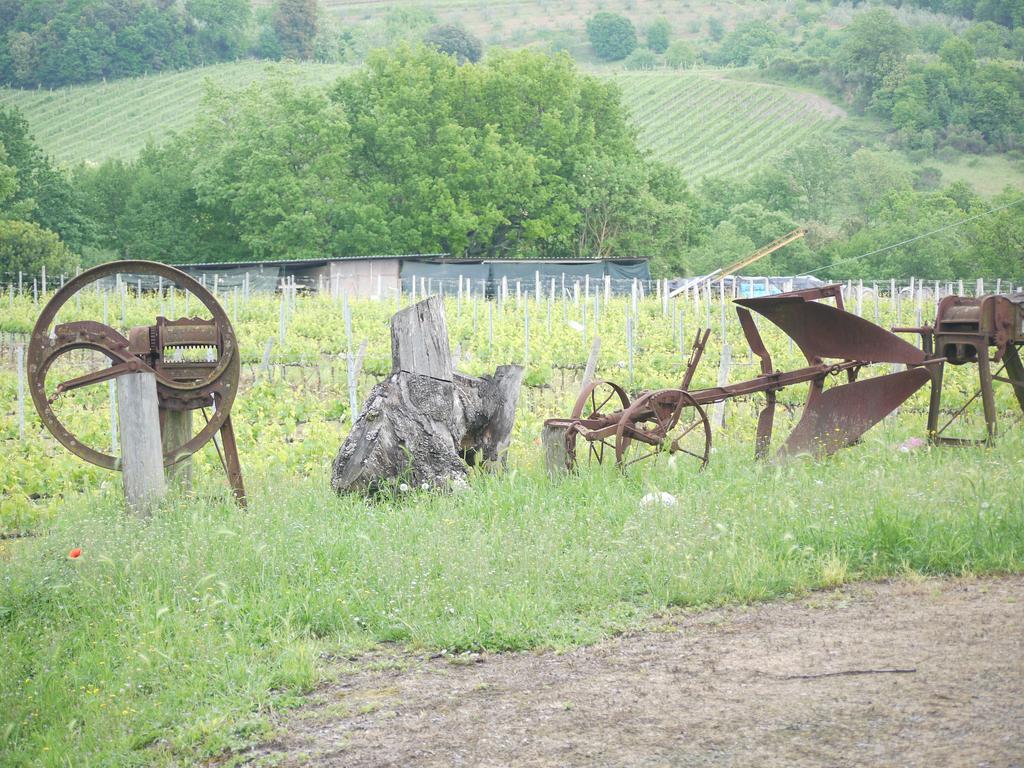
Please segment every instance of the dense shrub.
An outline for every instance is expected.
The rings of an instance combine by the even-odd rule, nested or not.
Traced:
[[[55,233],[44,229],[32,222],[15,220],[0,220],[0,273],[12,275],[20,271],[38,274],[43,266],[53,275],[73,273],[78,263],[77,257],[63,244]]]
[[[652,51],[659,54],[665,53],[669,46],[671,33],[671,28],[669,22],[663,18],[659,18],[647,28],[647,47]]]
[[[458,25],[449,24],[436,26],[430,29],[424,37],[424,43],[444,53],[456,56],[459,61],[478,62],[483,52],[483,46],[481,41],[462,27]]]
[[[675,69],[688,68],[696,64],[698,57],[697,49],[691,44],[682,40],[676,40],[668,48],[665,55],[665,61],[667,65]]]
[[[600,12],[588,20],[586,24],[588,38],[597,56],[602,59],[609,61],[614,61],[623,59],[635,50],[638,44],[635,27],[630,20],[622,16],[607,12]]]
[[[654,52],[647,48],[638,48],[631,53],[625,60],[624,67],[629,70],[654,70],[658,65],[658,57]]]

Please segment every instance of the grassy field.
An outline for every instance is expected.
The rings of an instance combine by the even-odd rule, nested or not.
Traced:
[[[64,765],[71,754],[77,764],[182,764],[270,735],[265,715],[290,704],[332,669],[326,660],[391,641],[440,652],[568,646],[634,627],[665,606],[706,606],[728,601],[755,601],[860,579],[917,574],[1018,572],[1024,568],[1024,510],[1017,490],[1024,448],[1019,432],[992,450],[899,452],[904,425],[872,432],[864,444],[821,463],[798,461],[780,467],[751,465],[748,445],[727,439],[704,475],[667,471],[623,478],[610,470],[552,483],[532,464],[499,476],[477,476],[469,491],[449,497],[422,494],[375,504],[335,497],[326,487],[326,477],[251,476],[251,507],[239,512],[219,491],[171,502],[148,524],[124,519],[116,491],[100,487],[69,498],[45,537],[0,543],[0,748],[8,764]],[[677,494],[679,506],[644,508],[638,499],[655,488]]]

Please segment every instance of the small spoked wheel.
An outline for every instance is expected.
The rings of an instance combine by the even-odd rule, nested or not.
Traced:
[[[630,405],[628,394],[618,385],[612,382],[597,380],[586,385],[582,390],[571,413],[571,418],[578,421],[566,429],[566,462],[568,469],[573,470],[581,460],[589,464],[603,464],[605,457],[614,455],[614,427],[602,426],[599,422],[608,420],[609,415],[622,411]]]
[[[707,465],[711,448],[711,433],[709,421],[703,408],[685,390],[665,389],[648,393],[635,401],[625,411],[617,426],[615,445],[616,460],[621,469],[626,469],[638,463],[665,455],[675,457],[676,461],[689,462],[698,472]]]

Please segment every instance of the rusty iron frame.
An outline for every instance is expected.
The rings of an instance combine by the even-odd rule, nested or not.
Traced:
[[[927,382],[941,382],[942,358],[933,357],[873,323],[844,311],[841,285],[835,284],[765,297],[735,300],[738,319],[752,353],[759,358],[761,373],[757,377],[733,384],[693,390],[689,388],[707,343],[709,330],[698,330],[680,388],[643,393],[631,404],[625,390],[612,382],[598,381],[586,385],[569,417],[548,419],[544,425],[566,429],[566,461],[570,469],[578,462],[577,450],[580,438],[588,443],[588,458],[602,463],[609,438],[615,436],[616,463],[626,467],[625,452],[634,441],[656,448],[647,455],[687,453],[698,460],[700,470],[707,464],[713,439],[704,406],[754,394],[765,394],[765,404],[759,415],[754,456],[767,457],[771,444],[778,391],[806,382],[810,388],[803,415],[780,451],[780,455],[808,452],[829,454],[858,440],[862,434],[892,411]],[[758,312],[786,332],[804,353],[809,364],[796,370],[777,371],[750,312]],[[908,370],[859,380],[860,370],[873,363],[900,363]],[[687,427],[696,433],[697,452],[684,449],[673,435],[685,411]],[[825,389],[827,379],[845,374],[845,383]],[[612,393],[601,399],[593,394],[604,387]],[[621,409],[605,409],[617,395]],[[830,299],[836,303],[834,307],[820,302]]]
[[[892,328],[894,332],[919,334],[922,349],[926,355],[940,354],[950,366],[975,365],[978,369],[978,389],[940,426],[943,384],[943,366],[939,368],[932,382],[926,431],[930,441],[940,445],[968,445],[991,444],[997,438],[998,428],[994,386],[996,382],[1010,384],[1023,413],[1024,409],[1024,371],[1020,351],[1024,346],[1024,293],[1012,294],[992,294],[976,297],[948,296],[939,301],[934,325]],[[964,416],[969,406],[980,396],[986,431],[984,438],[967,438],[950,436],[943,433]]]
[[[165,467],[187,459],[220,432],[224,446],[223,464],[236,499],[244,505],[245,491],[230,412],[239,386],[240,360],[237,340],[227,315],[214,296],[198,281],[182,271],[160,263],[139,260],[114,262],[89,269],[64,284],[44,307],[32,331],[27,357],[30,394],[42,421],[54,437],[71,452],[90,463],[112,470],[121,470],[121,458],[94,449],[75,437],[56,415],[52,407],[56,399],[69,391],[107,381],[127,372],[151,371],[156,378],[161,430],[168,411],[184,412],[213,407],[213,414],[196,434],[179,446],[164,451]],[[159,277],[192,293],[212,315],[210,321],[195,317],[170,320],[160,317],[154,325],[132,328],[127,339],[115,329],[95,321],[78,321],[52,326],[61,308],[77,293],[98,280],[127,273]],[[63,381],[47,394],[47,376],[52,366],[63,354],[82,349],[97,351],[109,359],[112,365]],[[164,351],[191,347],[216,348],[217,358],[210,362],[178,362],[167,358]]]

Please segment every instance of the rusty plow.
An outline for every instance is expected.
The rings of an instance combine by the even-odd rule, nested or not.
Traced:
[[[596,381],[585,385],[569,417],[545,421],[547,428],[564,429],[565,463],[571,469],[581,462],[600,463],[612,456],[622,469],[666,454],[702,470],[709,462],[712,440],[711,426],[705,408],[711,404],[762,393],[766,399],[758,418],[755,454],[760,459],[770,454],[778,391],[800,384],[808,384],[808,396],[800,419],[778,452],[779,458],[799,454],[827,455],[852,444],[927,383],[941,381],[942,358],[931,357],[893,333],[845,310],[838,285],[735,301],[739,322],[753,355],[759,359],[760,375],[737,383],[702,389],[689,388],[707,343],[709,331],[698,331],[680,388],[642,393],[632,402],[624,389],[609,381]],[[807,366],[787,371],[776,370],[751,313],[762,316],[785,332],[806,357]],[[862,378],[861,371],[872,365],[899,366],[903,370]]]

